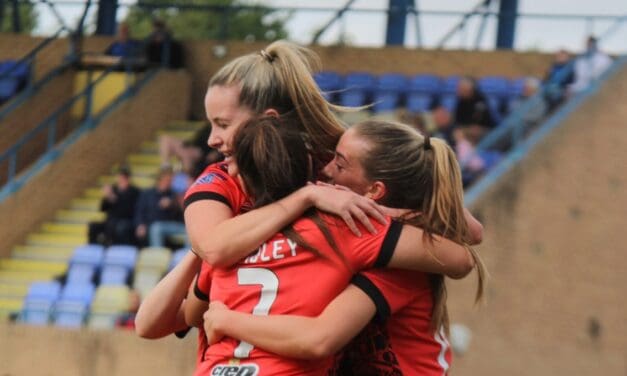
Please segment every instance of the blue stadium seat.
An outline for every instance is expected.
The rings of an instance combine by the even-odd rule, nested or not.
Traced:
[[[338,91],[342,89],[344,85],[343,79],[341,75],[335,72],[329,71],[322,71],[314,74],[314,79],[318,86],[321,91],[327,100],[331,102],[335,102],[337,97]]]
[[[457,95],[454,93],[450,94],[442,94],[439,101],[440,106],[446,108],[449,112],[454,113],[457,105]]]
[[[100,280],[100,285],[126,285],[130,274],[130,269],[125,266],[121,265],[105,265],[101,271]]]
[[[69,302],[81,302],[90,305],[95,293],[95,285],[89,282],[84,283],[67,283],[64,287],[61,293],[60,301]]]
[[[342,106],[353,107],[362,106],[368,104],[371,95],[376,83],[375,77],[371,74],[366,72],[354,72],[346,75],[344,83],[344,90],[339,93],[340,97],[340,103]]]
[[[137,260],[138,252],[137,248],[133,246],[127,245],[113,245],[106,249],[103,265],[105,266],[110,265],[116,265],[125,267],[130,270],[134,268]]]
[[[185,256],[189,251],[189,249],[187,248],[181,248],[176,250],[173,254],[168,267],[168,271],[172,270]]]
[[[100,267],[104,258],[104,247],[100,245],[94,244],[87,244],[75,248],[74,252],[70,260],[70,265],[75,265],[79,264],[88,265],[96,267]]]
[[[46,325],[49,323],[53,308],[54,304],[54,301],[47,300],[33,299],[34,300],[27,299],[24,303],[20,317],[20,321],[32,325]]]
[[[408,79],[404,75],[396,73],[390,73],[379,76],[374,89],[373,100],[374,104],[373,109],[375,113],[394,110],[400,106],[409,87]]]
[[[508,100],[510,91],[510,81],[506,78],[498,76],[488,76],[480,78],[477,82],[478,88],[487,98],[491,114],[496,123],[500,123],[502,119],[504,103]]]
[[[61,286],[60,282],[56,281],[48,281],[46,282],[34,282],[30,285],[29,289],[25,298],[27,300],[42,300],[54,302],[59,297],[61,290]]]
[[[92,283],[96,272],[96,266],[92,265],[84,264],[76,264],[70,266],[67,276],[66,284],[81,284]]]
[[[70,328],[79,328],[83,326],[89,310],[88,305],[83,302],[77,301],[58,301],[52,315],[53,322],[55,326]]]
[[[20,84],[20,79],[13,77],[4,77],[0,79],[0,104],[6,101],[12,97],[18,92]]]
[[[434,75],[423,74],[421,75],[416,75],[410,78],[408,91],[406,99],[406,106],[409,111],[417,113],[426,111],[433,107],[435,99],[440,94],[442,86],[442,82],[440,78]]]
[[[461,80],[461,77],[457,76],[447,76],[449,77],[445,77],[442,81],[441,88],[441,94],[456,94],[458,85],[460,80]]]
[[[487,150],[478,150],[477,154],[478,154],[480,158],[484,161],[484,170],[489,170],[499,163],[502,158],[502,154],[501,153],[497,151]]]

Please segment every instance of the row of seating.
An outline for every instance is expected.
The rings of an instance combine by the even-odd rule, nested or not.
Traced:
[[[9,60],[0,62],[0,104],[5,102],[25,87],[30,80],[31,68],[30,64],[17,62],[18,61]]]
[[[45,325],[51,323],[58,326],[69,327],[79,327],[86,325],[91,328],[113,328],[118,317],[125,313],[131,292],[127,283],[129,274],[134,273],[133,289],[143,297],[153,288],[167,271],[171,270],[184,256],[189,250],[181,249],[173,253],[169,249],[157,248],[146,248],[138,251],[134,246],[112,246],[106,249],[99,245],[85,245],[76,248],[69,262],[68,272],[63,283],[58,280],[33,282],[24,296],[19,321],[35,325]],[[100,273],[99,284],[94,284],[95,276]]]
[[[403,106],[412,112],[420,112],[428,110],[436,105],[441,105],[453,112],[456,104],[456,91],[461,76],[441,77],[429,74],[423,74],[408,76],[396,73],[388,73],[377,76],[366,72],[354,72],[343,75],[330,71],[324,71],[316,74],[314,78],[320,89],[328,100],[339,105],[351,107],[363,106],[372,103],[372,110],[376,113],[393,110]],[[481,77],[477,81],[479,89],[483,92],[494,107],[501,114],[509,109],[510,103],[522,95],[525,78],[510,79],[498,76]]]

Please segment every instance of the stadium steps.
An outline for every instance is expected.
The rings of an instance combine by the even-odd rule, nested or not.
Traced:
[[[10,312],[19,312],[22,308],[22,302],[30,284],[37,281],[48,281],[67,272],[68,263],[76,247],[87,243],[88,222],[105,220],[105,214],[99,210],[102,196],[102,185],[114,182],[118,165],[113,165],[110,173],[102,175],[93,187],[85,190],[82,195],[71,200],[66,209],[59,210],[52,219],[42,224],[39,229],[28,235],[25,243],[14,247],[10,258],[0,260],[0,318],[8,316]],[[135,153],[128,155],[125,162],[131,169],[133,183],[140,188],[153,187],[161,163],[158,153],[158,135],[167,134],[177,137],[190,138],[198,128],[204,126],[205,122],[192,122],[178,121],[172,123],[152,140],[144,141]]]

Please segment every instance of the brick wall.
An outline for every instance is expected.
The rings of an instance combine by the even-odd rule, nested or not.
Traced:
[[[627,157],[627,128],[624,121],[627,117],[627,106],[623,99],[627,92],[627,69],[623,69],[592,98],[566,119],[562,126],[534,149],[526,159],[504,177],[474,208],[483,220],[485,227],[485,243],[479,248],[492,274],[487,305],[476,310],[471,307],[474,280],[451,283],[450,299],[453,321],[464,323],[473,330],[474,336],[469,352],[455,361],[456,375],[588,375],[599,374],[624,375],[627,371],[627,304],[623,294],[627,282],[627,261],[623,240],[627,223],[627,176],[625,172]],[[600,323],[600,334],[597,338],[589,334],[593,321]]]

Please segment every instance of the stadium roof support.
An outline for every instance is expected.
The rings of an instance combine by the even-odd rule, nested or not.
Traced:
[[[496,46],[497,49],[513,49],[518,5],[518,0],[500,0]]]
[[[100,0],[98,9],[97,18],[96,35],[115,35],[116,31],[116,16],[118,5],[118,0]]]

